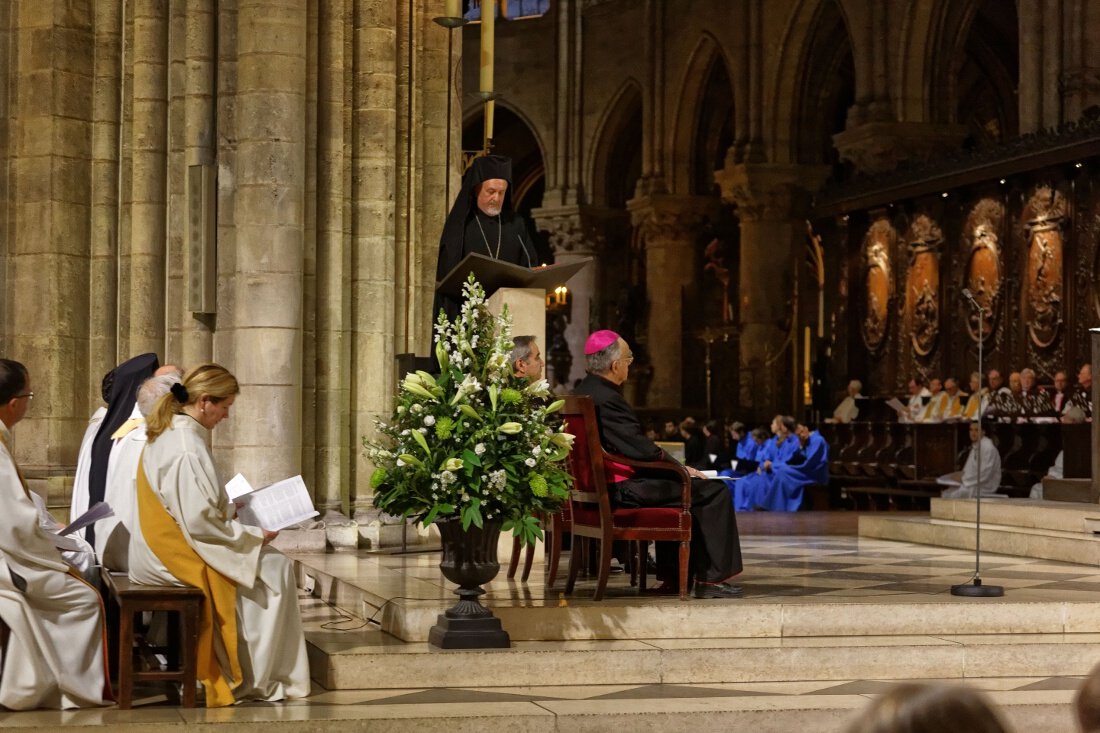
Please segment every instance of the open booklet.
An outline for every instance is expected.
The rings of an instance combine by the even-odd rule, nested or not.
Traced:
[[[89,547],[71,536],[99,520],[114,516],[113,509],[105,502],[98,502],[92,506],[83,514],[67,526],[54,532],[50,531],[50,538],[56,548],[62,551],[81,552],[90,552]]]
[[[225,487],[231,501],[238,504],[237,517],[242,523],[263,528],[269,531],[278,531],[319,515],[313,505],[304,481],[300,475],[283,480],[255,490],[241,474],[237,474],[227,483]]]

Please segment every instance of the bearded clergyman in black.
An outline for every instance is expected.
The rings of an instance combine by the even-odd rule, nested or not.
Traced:
[[[511,194],[511,160],[505,156],[487,155],[475,159],[463,178],[462,186],[448,215],[441,236],[436,279],[440,281],[471,252],[505,262],[530,268],[539,264],[535,247],[531,239],[523,216],[513,210]],[[437,292],[433,309],[433,321],[442,307],[452,322],[459,311],[460,303],[457,299]]]

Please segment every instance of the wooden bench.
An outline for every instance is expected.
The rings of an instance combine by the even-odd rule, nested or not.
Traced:
[[[131,709],[135,682],[144,681],[178,682],[181,686],[181,706],[188,708],[196,707],[197,647],[203,594],[198,588],[170,586],[148,586],[131,582],[126,574],[115,574],[103,569],[102,577],[111,597],[119,607],[118,676],[118,708]],[[167,670],[134,671],[134,614],[162,610],[169,613]]]

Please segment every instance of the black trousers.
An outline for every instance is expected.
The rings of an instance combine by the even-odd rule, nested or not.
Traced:
[[[696,580],[713,583],[724,581],[741,572],[743,567],[735,513],[732,504],[731,493],[723,481],[693,478],[691,487],[692,517],[691,569]],[[663,507],[677,507],[681,505],[682,487],[681,482],[660,477],[640,475],[609,486],[613,504],[626,508]],[[658,574],[661,579],[671,581],[677,574],[676,552],[671,543],[659,542],[657,546]]]

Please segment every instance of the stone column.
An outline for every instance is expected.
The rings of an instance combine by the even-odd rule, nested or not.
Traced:
[[[32,489],[54,504],[66,500],[80,439],[87,417],[86,381],[82,373],[88,362],[88,299],[106,294],[89,292],[91,172],[91,121],[93,117],[93,15],[90,5],[57,0],[12,3],[3,10],[10,22],[10,52],[4,69],[7,124],[4,197],[6,217],[6,267],[0,288],[0,342],[5,356],[23,362],[30,372],[32,389],[37,395],[15,433],[15,452]]]
[[[231,368],[240,380],[242,393],[234,410],[234,421],[249,428],[235,431],[234,467],[257,486],[298,473],[301,465],[303,219],[304,215],[305,155],[306,0],[238,0],[238,19],[236,199],[235,203],[236,235],[235,261],[231,279],[233,295]]]
[[[1020,134],[1058,125],[1063,120],[1060,84],[1064,66],[1064,36],[1062,20],[1062,0],[1033,0],[1018,4],[1019,42],[1019,80],[1018,93]]]
[[[180,169],[172,172],[181,184],[180,209],[171,221],[185,220],[189,205],[186,193],[188,167],[195,165],[214,165],[216,160],[215,101],[216,97],[215,58],[217,51],[215,46],[217,18],[215,14],[215,0],[194,0],[186,4],[184,52],[186,66],[184,75],[182,144],[183,152]],[[188,295],[185,283],[181,280],[176,288],[174,303],[179,315],[177,320],[169,322],[177,331],[175,342],[170,338],[169,358],[178,358],[181,364],[187,367],[213,359],[213,318],[203,314],[191,313],[188,307]],[[182,238],[187,233],[179,231],[181,249],[186,248]],[[181,264],[186,261],[186,251],[180,253]],[[185,265],[179,268],[182,274],[188,274]]]
[[[317,179],[317,302],[316,325],[317,359],[315,380],[317,393],[315,502],[327,525],[345,525],[349,519],[342,513],[351,469],[351,454],[357,444],[350,431],[351,384],[351,300],[349,296],[352,258],[350,222],[351,170],[351,65],[347,44],[351,20],[342,4],[322,6],[319,19]]]
[[[588,206],[544,207],[532,211],[538,229],[548,231],[557,264],[567,264],[588,257],[595,259],[566,283],[571,293],[572,304],[564,334],[572,360],[569,374],[563,375],[560,381],[567,387],[585,374],[583,346],[588,334],[594,329],[611,326],[594,322],[594,302],[600,279],[600,265],[598,257],[606,241],[607,227],[622,213]],[[540,344],[545,359],[549,362],[550,343]]]
[[[785,350],[788,333],[783,327],[793,316],[790,309],[796,267],[801,261],[806,232],[805,218],[809,211],[810,193],[824,183],[828,170],[823,167],[777,165],[728,165],[714,175],[721,188],[723,201],[736,205],[741,234],[739,286],[740,310],[740,404],[750,409],[754,419],[762,419],[776,411],[792,412],[795,397],[791,392],[791,353]]]
[[[1070,0],[1066,10],[1068,16],[1065,25],[1067,29],[1065,68],[1062,80],[1064,114],[1067,120],[1079,119],[1086,108],[1100,103],[1100,40],[1100,7],[1090,0]]]
[[[133,93],[131,226],[129,296],[129,353],[119,355],[124,359],[143,352],[153,352],[163,358],[165,342],[165,282],[167,177],[167,86],[168,26],[167,0],[134,0],[133,35]]]
[[[351,301],[354,338],[351,348],[353,386],[351,426],[353,442],[357,447],[362,436],[375,436],[374,421],[389,415],[396,386],[394,376],[395,277],[396,273],[394,204],[396,145],[396,13],[395,4],[384,0],[355,0],[352,46],[355,59],[352,108],[352,220],[355,226],[352,237]],[[348,486],[353,516],[362,526],[370,523],[378,513],[372,507],[368,478],[371,470],[361,450],[356,450]]]
[[[647,320],[647,344],[654,371],[645,404],[657,407],[678,407],[682,405],[682,356],[684,343],[682,297],[683,289],[695,282],[701,273],[695,271],[696,257],[695,241],[704,223],[717,212],[717,200],[707,197],[662,194],[638,197],[626,202],[634,227],[640,230],[645,241],[646,285],[649,306]]]
[[[94,7],[94,95],[92,99],[91,230],[90,282],[96,283],[96,295],[89,298],[89,350],[84,391],[87,401],[80,399],[79,405],[98,406],[102,376],[117,364],[117,275],[119,143],[121,71],[121,3],[96,3]]]

